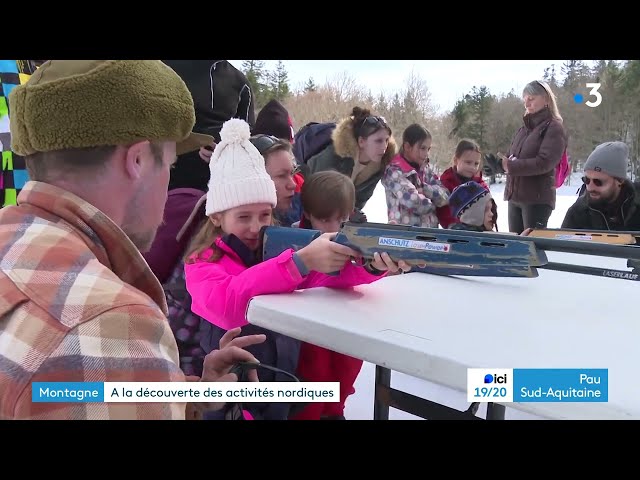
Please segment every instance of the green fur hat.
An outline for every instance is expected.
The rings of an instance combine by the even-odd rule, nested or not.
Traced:
[[[169,67],[159,60],[48,60],[34,73],[26,84],[15,87],[9,96],[11,147],[14,152],[24,156],[39,152],[110,145],[125,145],[144,140],[177,142],[177,155],[214,143],[211,136],[191,132],[196,120],[192,96],[182,79]]]

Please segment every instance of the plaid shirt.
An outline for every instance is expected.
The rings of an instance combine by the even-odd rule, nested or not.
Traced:
[[[29,181],[18,197],[18,206],[9,206],[0,210],[0,419],[185,419],[185,403],[32,403],[32,382],[89,382],[186,381],[179,367],[176,342],[166,317],[167,308],[163,290],[136,247],[108,217],[91,205],[71,193],[48,184]]]

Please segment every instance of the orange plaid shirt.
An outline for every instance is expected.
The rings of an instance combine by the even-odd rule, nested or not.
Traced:
[[[166,317],[167,309],[164,291],[140,253],[124,233],[102,212],[73,194],[51,185],[30,180],[18,196],[18,204],[0,209],[0,419],[185,419],[185,403],[32,403],[32,382],[153,382],[186,381],[178,365],[177,344]]]

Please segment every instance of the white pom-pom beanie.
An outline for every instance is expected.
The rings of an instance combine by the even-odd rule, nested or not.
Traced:
[[[269,203],[275,208],[277,201],[275,185],[266,170],[264,158],[250,141],[250,127],[245,121],[238,119],[231,119],[223,124],[220,134],[222,140],[217,144],[210,160],[210,177],[206,202],[206,216],[236,207],[258,203]]]

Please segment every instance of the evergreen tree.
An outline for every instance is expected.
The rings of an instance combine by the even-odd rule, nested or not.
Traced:
[[[314,81],[312,77],[309,77],[304,87],[304,92],[314,92],[317,90],[317,86]]]

